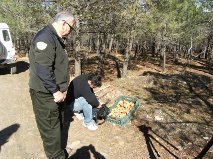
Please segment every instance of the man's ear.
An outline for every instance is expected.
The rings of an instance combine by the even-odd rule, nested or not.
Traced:
[[[89,79],[88,82],[88,83],[90,86],[91,88],[92,83]]]

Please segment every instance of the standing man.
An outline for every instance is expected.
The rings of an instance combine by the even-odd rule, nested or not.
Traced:
[[[68,56],[65,47],[64,41],[71,32],[75,23],[74,17],[70,13],[66,12],[59,12],[55,17],[52,24],[50,24],[45,27],[38,32],[33,39],[30,49],[29,55],[30,69],[30,77],[29,82],[30,92],[33,108],[38,129],[40,133],[43,143],[44,150],[48,159],[65,159],[67,156],[67,152],[62,146],[61,137],[63,112],[64,106],[65,93],[67,90],[69,82],[69,77]]]

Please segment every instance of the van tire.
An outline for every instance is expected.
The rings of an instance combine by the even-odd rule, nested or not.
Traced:
[[[11,66],[10,69],[10,74],[14,74],[18,71],[17,70],[16,66]]]

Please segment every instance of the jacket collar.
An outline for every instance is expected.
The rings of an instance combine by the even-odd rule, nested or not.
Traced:
[[[59,42],[60,42],[64,49],[65,46],[64,41],[65,40],[61,38],[57,33],[55,29],[52,24],[48,24],[48,26],[47,26],[51,31],[57,38]]]

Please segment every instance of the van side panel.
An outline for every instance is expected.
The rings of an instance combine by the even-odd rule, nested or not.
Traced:
[[[13,58],[15,54],[15,47],[14,49],[11,37],[9,30],[10,29],[0,29],[0,40],[6,48],[8,52],[7,60],[8,59],[13,59]]]
[[[2,51],[4,47],[4,52],[5,53],[0,53],[0,60],[1,58],[0,65],[1,63],[2,65],[2,60],[6,60],[3,63],[6,64],[4,63],[8,64],[13,63],[16,61],[15,54],[15,48],[13,46],[12,40],[8,25],[5,23],[0,23],[0,40],[3,45],[2,49]],[[5,54],[6,51],[6,56]]]
[[[1,41],[0,42],[0,62],[6,61],[5,60],[7,57],[7,50],[5,46],[3,45]]]

